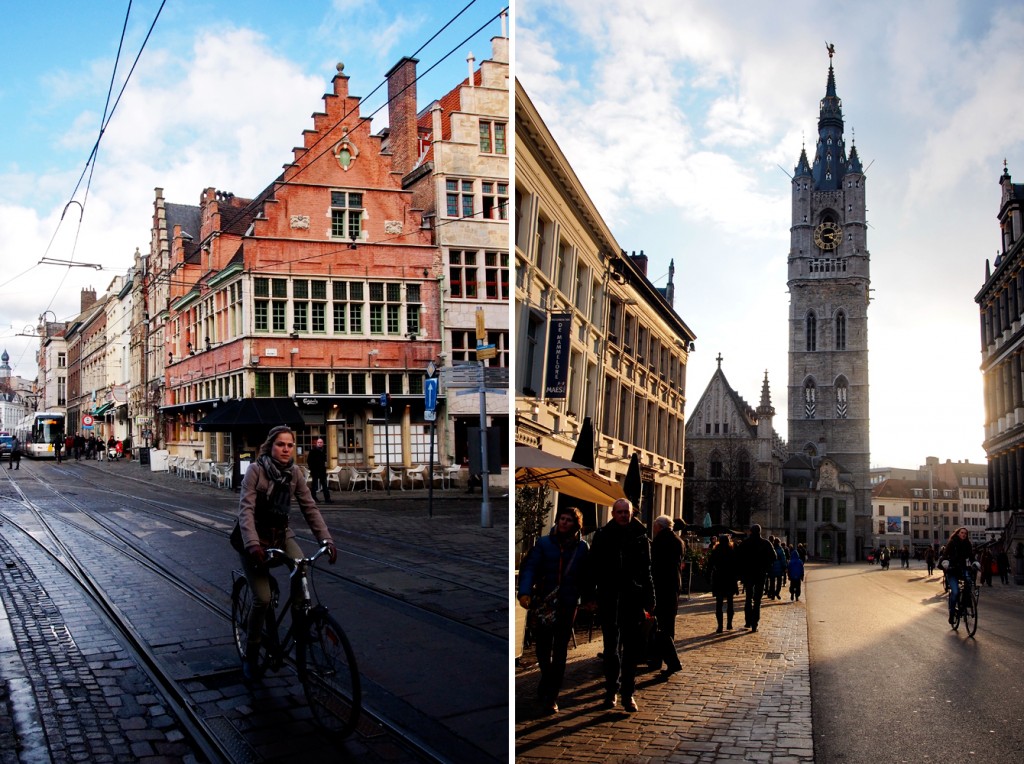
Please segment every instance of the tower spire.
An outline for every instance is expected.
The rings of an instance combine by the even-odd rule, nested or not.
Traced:
[[[771,401],[767,369],[766,368],[762,387],[760,403],[757,409],[757,413],[761,416],[772,416],[776,413]]]
[[[834,69],[832,63],[835,52],[835,45],[826,42],[829,59],[829,63],[825,96],[821,100],[819,106],[818,138],[812,172],[816,190],[835,190],[841,187],[841,178],[847,163],[843,135],[844,123],[842,113],[842,103],[837,94]]]

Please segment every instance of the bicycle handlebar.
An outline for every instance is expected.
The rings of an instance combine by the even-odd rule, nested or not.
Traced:
[[[264,549],[268,563],[276,558],[284,561],[289,569],[293,571],[300,563],[304,562],[312,565],[319,557],[328,552],[329,548],[327,542],[322,542],[318,549],[312,556],[300,558],[291,558],[286,551],[279,548],[272,547]]]

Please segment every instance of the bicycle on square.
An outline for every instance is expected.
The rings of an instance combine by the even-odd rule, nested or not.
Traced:
[[[291,559],[283,549],[266,548],[267,565],[282,563],[289,570],[290,592],[285,604],[278,610],[279,588],[275,576],[270,575],[271,601],[267,612],[255,675],[280,670],[294,647],[296,668],[315,722],[325,730],[340,737],[348,736],[355,728],[361,712],[361,688],[356,659],[346,634],[338,623],[310,593],[310,574],[317,559],[328,551],[327,545],[322,545],[311,557]],[[245,660],[248,641],[248,624],[253,605],[254,595],[244,572],[236,569],[232,575],[232,621],[235,644],[241,659]],[[283,632],[286,612],[291,614],[291,622]]]
[[[952,628],[955,632],[962,622],[965,626],[968,636],[973,637],[976,632],[977,628],[979,589],[974,579],[977,571],[977,562],[958,574],[960,585],[958,595],[954,606]]]

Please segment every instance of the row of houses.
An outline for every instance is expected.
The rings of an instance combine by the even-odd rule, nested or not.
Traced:
[[[269,424],[295,424],[303,453],[317,437],[325,437],[332,464],[460,464],[472,458],[470,440],[481,425],[498,432],[502,463],[507,465],[509,344],[508,189],[509,180],[508,41],[504,28],[479,66],[469,57],[468,77],[418,111],[416,59],[404,58],[388,72],[389,126],[375,133],[341,66],[282,172],[251,199],[212,187],[199,191],[198,205],[169,200],[155,188],[148,251],[137,251],[125,275],[115,278],[101,295],[84,290],[79,315],[66,323],[46,314],[40,318],[39,407],[66,409],[68,432],[83,431],[91,420],[98,433],[224,462],[251,448]],[[425,379],[437,375],[440,391],[435,412],[425,402]],[[465,388],[481,395],[456,395]]]

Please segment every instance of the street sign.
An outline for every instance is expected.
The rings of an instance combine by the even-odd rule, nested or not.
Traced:
[[[380,393],[379,405],[383,407],[387,407],[389,401],[389,397],[388,393]]]
[[[476,339],[481,343],[486,340],[485,316],[483,308],[477,308],[475,316],[476,322]]]
[[[485,344],[481,345],[478,345],[476,349],[476,356],[477,360],[484,360],[494,358],[496,357],[496,346],[493,344]]]
[[[424,392],[425,410],[429,412],[435,412],[438,393],[438,380],[435,376],[424,379]]]
[[[90,415],[85,415],[82,419],[82,423],[83,427],[88,428],[93,427],[94,423],[94,418]]]
[[[427,378],[435,377],[437,371],[437,367],[433,360],[427,362],[426,369],[426,374]]]
[[[430,422],[436,421],[436,410],[425,410],[424,415],[424,420]]]

